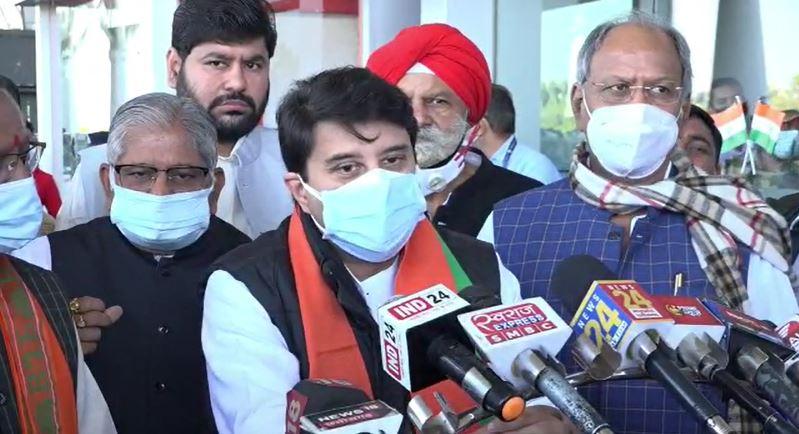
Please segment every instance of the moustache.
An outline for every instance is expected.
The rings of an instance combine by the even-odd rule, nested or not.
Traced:
[[[209,111],[216,107],[223,105],[230,101],[242,102],[249,106],[252,111],[255,111],[256,109],[254,100],[250,97],[241,93],[235,94],[223,95],[216,98],[210,103]]]

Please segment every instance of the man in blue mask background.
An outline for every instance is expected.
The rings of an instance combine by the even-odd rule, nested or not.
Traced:
[[[216,130],[207,112],[194,101],[156,92],[138,97],[122,105],[113,118],[109,134],[108,163],[102,166],[100,175],[110,202],[110,215],[33,241],[15,254],[56,273],[74,299],[70,305],[88,363],[106,397],[119,433],[194,433],[213,432],[213,424],[208,410],[204,363],[200,345],[201,306],[200,285],[207,267],[218,257],[249,239],[235,228],[212,215],[214,207],[212,191],[221,188],[224,176],[216,166]]]
[[[679,126],[689,114],[691,90],[691,68],[688,46],[679,32],[647,15],[637,14],[600,25],[590,33],[579,54],[577,82],[572,89],[572,108],[579,129],[586,133],[587,143],[577,147],[568,178],[499,203],[493,215],[495,245],[504,263],[520,280],[522,297],[543,296],[568,319],[561,300],[548,291],[555,264],[573,255],[588,254],[599,259],[622,279],[634,279],[650,292],[665,295],[681,295],[712,298],[780,325],[798,308],[789,277],[787,233],[784,220],[744,186],[721,177],[702,177],[676,145]],[[585,388],[584,393],[617,432],[656,433],[698,433],[704,431],[669,393],[652,381],[622,381]],[[771,252],[749,244],[754,236],[773,246]],[[747,224],[732,229],[721,222],[721,216]],[[700,227],[705,237],[695,235]],[[766,224],[756,228],[757,219]],[[725,272],[713,272],[716,265]]]

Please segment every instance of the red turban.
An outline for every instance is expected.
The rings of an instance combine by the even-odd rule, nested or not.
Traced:
[[[391,41],[374,52],[367,61],[367,68],[390,83],[396,85],[416,63],[420,63],[428,68],[454,91],[468,108],[468,122],[474,126],[484,115],[490,102],[491,90],[491,78],[487,63],[479,48],[458,30],[446,24],[428,24],[404,29]]]

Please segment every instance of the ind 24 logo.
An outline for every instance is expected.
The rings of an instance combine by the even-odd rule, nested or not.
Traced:
[[[605,282],[594,284],[584,300],[571,324],[577,331],[586,335],[597,347],[601,347],[606,342],[613,348],[617,348],[634,319],[653,319],[662,317],[652,302],[638,285],[633,282],[627,283],[614,283]]]

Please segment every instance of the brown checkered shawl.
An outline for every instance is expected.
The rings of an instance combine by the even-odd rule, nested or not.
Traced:
[[[720,299],[732,308],[740,309],[748,297],[744,278],[741,272],[741,261],[735,241],[750,247],[752,251],[789,276],[795,292],[799,286],[789,264],[790,254],[790,239],[786,222],[782,216],[766,204],[743,179],[709,175],[694,167],[684,153],[677,147],[670,155],[671,162],[678,170],[678,176],[650,185],[628,185],[609,181],[590,171],[585,164],[588,154],[586,146],[583,142],[575,150],[569,174],[572,186],[577,196],[591,205],[620,214],[628,214],[648,205],[685,215],[694,248],[702,266]]]

